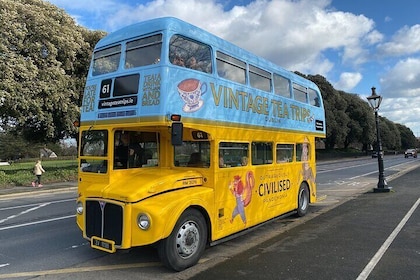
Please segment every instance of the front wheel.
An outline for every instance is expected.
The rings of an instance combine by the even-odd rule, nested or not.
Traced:
[[[165,266],[176,271],[181,271],[196,264],[204,252],[207,241],[207,229],[205,221],[202,215],[198,210],[190,209],[183,213],[177,222],[171,234],[159,243],[158,250],[159,257]]]
[[[306,215],[308,211],[309,207],[309,190],[308,186],[304,183],[300,186],[298,193],[298,199],[297,204],[298,202],[297,215],[299,217],[301,217]]]

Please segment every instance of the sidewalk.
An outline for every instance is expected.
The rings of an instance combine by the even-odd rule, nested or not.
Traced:
[[[0,188],[0,198],[13,195],[20,195],[23,193],[28,193],[29,196],[31,194],[29,193],[45,192],[49,192],[71,190],[76,190],[77,188],[77,181],[66,181],[68,182],[63,182],[47,183],[43,184],[43,187],[32,187],[29,183],[28,186],[18,186],[12,187]]]

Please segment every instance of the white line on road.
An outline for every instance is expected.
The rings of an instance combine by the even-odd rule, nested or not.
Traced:
[[[37,206],[43,203],[33,203],[31,204],[26,204],[17,206],[13,206],[9,207],[0,208],[0,211],[9,210],[17,209],[22,208],[26,208],[34,206]],[[68,202],[72,201],[74,202],[77,200],[74,198],[70,199],[67,199],[52,201],[47,202],[50,204],[55,204],[64,202]]]
[[[74,215],[68,215],[70,216],[66,216],[55,218],[38,221],[27,223],[10,226],[0,228],[0,231],[11,229],[28,226],[50,222],[66,219],[70,218],[74,218],[76,216]]]
[[[44,203],[32,208],[30,208],[15,215],[12,215],[4,219],[0,220],[0,224],[11,219],[15,218],[28,213],[39,209],[46,206],[50,204],[51,203]]]
[[[380,248],[375,255],[360,274],[356,280],[366,280],[375,267],[382,257],[391,244],[398,234],[402,229],[408,220],[412,215],[420,203],[420,198],[419,198],[398,225],[387,239]]]
[[[364,166],[367,165],[371,165],[372,163],[368,162],[370,163],[362,164],[358,164],[349,166],[345,166],[340,168],[338,168],[327,170],[321,170],[317,171],[317,175],[318,174],[324,173],[337,171],[351,168],[356,167]],[[319,168],[321,167],[316,167]]]

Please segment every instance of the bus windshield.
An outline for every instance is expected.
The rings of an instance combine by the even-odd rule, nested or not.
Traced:
[[[114,159],[113,163],[114,169],[123,169],[158,166],[159,140],[159,134],[154,132],[135,131],[117,130],[114,134]]]

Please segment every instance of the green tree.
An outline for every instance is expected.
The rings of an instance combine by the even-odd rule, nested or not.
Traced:
[[[327,149],[333,149],[344,145],[344,142],[350,130],[348,126],[349,122],[351,121],[349,117],[346,113],[346,109],[348,105],[346,100],[340,92],[336,91],[330,83],[323,76],[319,75],[312,76],[312,75],[307,76],[297,73],[298,74],[314,82],[319,88],[321,92],[323,98],[326,117],[326,135],[325,144]]]
[[[350,120],[348,124],[349,131],[344,141],[344,148],[348,147],[352,144],[362,144],[362,149],[366,151],[370,148],[370,144],[371,144],[375,136],[375,124],[373,111],[367,101],[362,100],[358,95],[342,92],[341,93],[347,102],[346,114],[349,116]]]
[[[25,140],[21,136],[10,133],[6,133],[2,132],[4,133],[0,133],[0,159],[4,161],[5,160],[14,160],[22,158],[26,158],[30,157],[31,158],[39,157],[39,151],[40,145],[34,145]]]
[[[1,0],[0,5],[0,98],[0,126],[5,131],[12,131],[31,141],[38,142],[56,141],[69,136],[74,136],[76,132],[73,122],[79,118],[79,106],[89,63],[89,58],[94,44],[104,32],[91,32],[75,24],[74,20],[62,10],[45,1],[39,0]]]
[[[409,128],[405,126],[400,124],[396,124],[401,136],[401,148],[404,150],[411,148],[419,147],[417,145],[417,140],[413,132]]]

